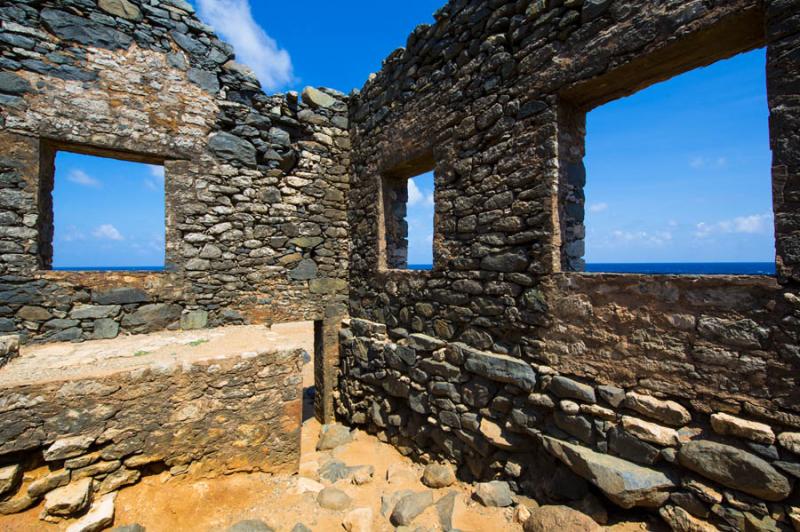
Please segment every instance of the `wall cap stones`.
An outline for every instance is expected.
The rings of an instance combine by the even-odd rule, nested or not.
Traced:
[[[715,413],[710,417],[711,425],[715,432],[722,435],[731,435],[770,445],[775,442],[775,435],[771,427],[765,424],[740,418],[724,413]]]
[[[686,408],[674,401],[666,400],[660,400],[648,395],[641,394],[634,392],[628,392],[625,397],[624,406],[641,414],[672,426],[681,426],[691,421],[691,416]]]

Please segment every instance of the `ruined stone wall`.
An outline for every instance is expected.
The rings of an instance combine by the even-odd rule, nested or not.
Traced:
[[[800,140],[797,136],[800,8],[796,2],[747,0],[661,2],[589,0],[571,2],[453,1],[436,13],[436,24],[419,26],[350,103],[353,174],[349,199],[353,249],[351,257],[350,326],[342,332],[338,413],[424,460],[440,456],[458,463],[465,478],[507,478],[517,490],[576,504],[590,491],[603,495],[617,507],[658,508],[669,523],[700,518],[728,530],[745,529],[745,520],[786,528],[798,499],[794,484],[800,470],[797,441],[800,422],[797,380],[800,346],[799,230]],[[766,44],[767,54],[778,278],[620,275],[583,274],[583,186],[589,178],[582,163],[585,113],[593,107],[695,67]],[[434,155],[436,208],[433,272],[389,270],[381,221],[392,207],[382,195],[384,182],[429,152]]]
[[[0,393],[0,462],[7,474],[13,468],[14,475],[4,475],[0,514],[16,513],[33,506],[52,489],[89,479],[89,488],[98,496],[137,482],[143,474],[168,470],[174,475],[215,476],[237,472],[293,473],[299,464],[302,397],[300,370],[304,355],[303,350],[268,352],[138,369],[107,375],[68,381],[4,386]],[[39,470],[45,463],[50,470],[45,475],[28,475],[34,480],[21,485],[22,471]]]
[[[234,62],[234,51],[194,16],[192,6],[182,0],[53,0],[4,3],[0,8],[0,256],[0,332],[20,332],[25,340],[48,341],[114,337],[120,330],[134,333],[182,326],[188,328],[231,323],[319,319],[329,303],[345,298],[348,259],[347,223],[344,199],[348,188],[349,144],[346,96],[332,91],[306,90],[301,101],[296,94],[265,96],[250,69]],[[166,271],[155,273],[90,273],[49,271],[52,254],[52,183],[54,154],[61,149],[166,166]]]

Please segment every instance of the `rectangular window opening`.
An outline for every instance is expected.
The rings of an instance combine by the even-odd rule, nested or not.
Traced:
[[[432,270],[434,262],[433,249],[435,204],[434,199],[435,181],[432,161],[427,161],[423,169],[417,167],[405,174],[390,173],[383,177],[383,216],[384,220],[383,235],[383,267],[388,269],[411,270]]]
[[[165,267],[165,194],[163,162],[133,155],[129,158],[142,162],[107,157],[84,154],[82,150],[71,151],[51,147],[43,149],[39,223],[41,264],[44,269],[75,271],[162,271]]]
[[[596,107],[587,113],[566,111],[561,119],[567,131],[560,134],[562,155],[561,241],[563,270],[570,271],[659,274],[752,274],[775,275],[775,257],[765,51],[761,48],[687,72],[620,99]]]

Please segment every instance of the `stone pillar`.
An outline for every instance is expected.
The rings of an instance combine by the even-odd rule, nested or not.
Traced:
[[[784,0],[771,0],[766,3],[767,70],[767,85],[770,114],[770,139],[773,156],[773,195],[775,219],[778,276],[784,282],[800,282],[800,192],[800,136],[798,132],[800,112],[800,34],[797,30],[800,19],[800,3]]]
[[[316,418],[323,424],[332,423],[335,419],[333,395],[338,379],[339,359],[339,331],[346,316],[346,308],[342,305],[337,304],[327,307],[324,319],[315,321],[314,326],[314,361],[315,395],[314,405]]]

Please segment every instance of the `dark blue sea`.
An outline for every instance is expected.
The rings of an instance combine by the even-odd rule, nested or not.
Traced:
[[[132,271],[155,272],[165,270],[164,266],[126,266],[106,267],[92,266],[90,267],[53,267],[53,271]]]
[[[721,262],[719,263],[590,263],[586,265],[585,272],[602,273],[622,273],[655,274],[711,275],[775,275],[776,271],[774,262]],[[430,270],[433,266],[429,264],[415,264],[408,267],[412,270]]]
[[[723,262],[719,263],[587,263],[585,271],[595,273],[623,273],[656,274],[713,275],[775,275],[775,264],[771,262]],[[164,271],[164,266],[135,266],[131,267],[57,267],[52,269],[58,271]],[[409,270],[429,270],[433,268],[431,264],[410,264]]]

